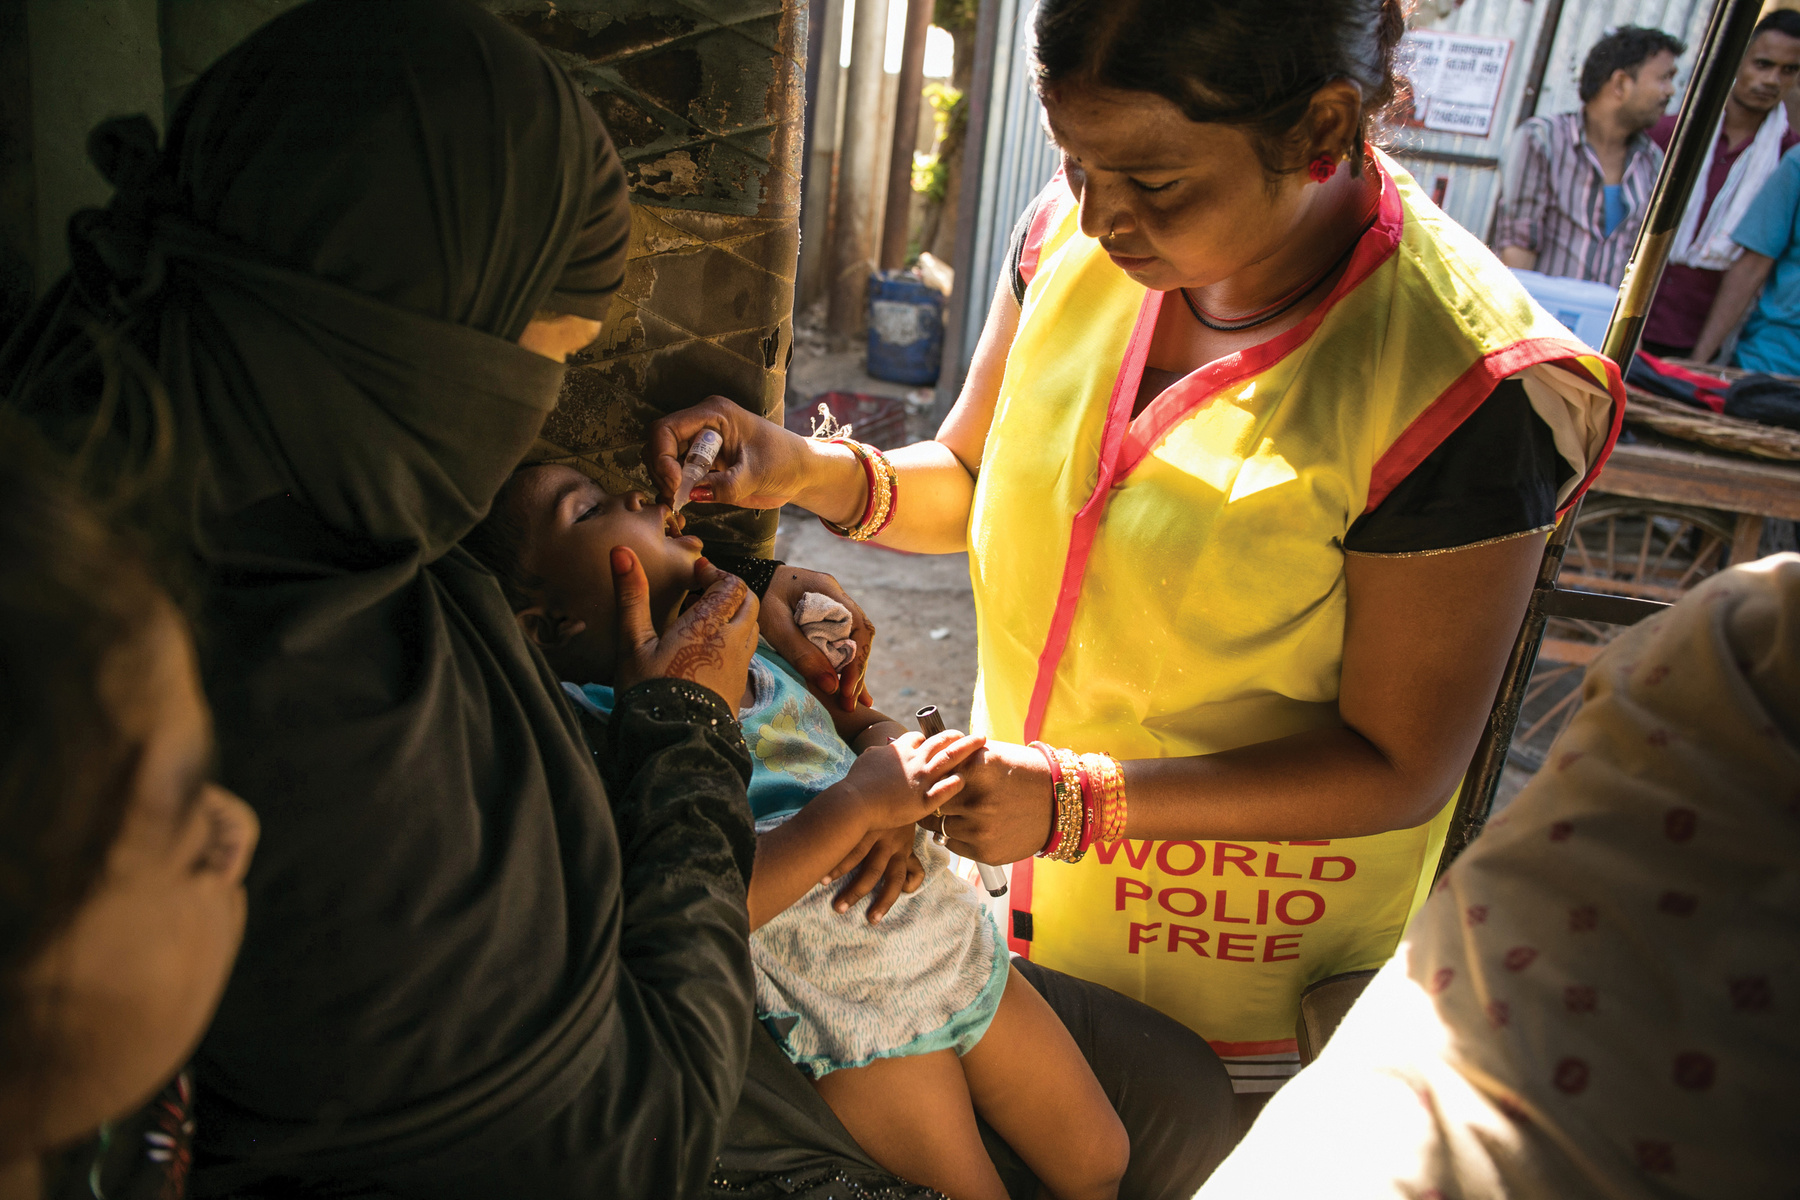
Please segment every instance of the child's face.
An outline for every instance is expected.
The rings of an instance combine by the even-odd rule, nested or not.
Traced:
[[[582,622],[590,635],[611,639],[616,620],[611,551],[618,546],[630,547],[642,564],[650,587],[651,616],[660,630],[690,588],[703,545],[696,536],[682,536],[683,519],[639,491],[610,496],[597,483],[570,467],[554,465],[530,469],[517,500],[528,531],[528,549],[520,565],[542,581],[549,610],[555,618]]]
[[[25,1002],[46,1012],[44,1035],[56,1049],[58,1066],[34,1100],[34,1115],[45,1143],[63,1142],[143,1103],[189,1059],[219,1000],[241,939],[246,913],[244,879],[259,832],[258,820],[243,800],[211,782],[211,717],[202,696],[190,636],[171,608],[155,620],[144,660],[131,656],[108,686],[131,711],[128,722],[143,739],[128,806],[100,882],[69,923],[24,973]]]

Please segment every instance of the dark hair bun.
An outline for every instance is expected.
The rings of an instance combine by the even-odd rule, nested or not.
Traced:
[[[1273,173],[1297,170],[1289,142],[1319,86],[1343,78],[1359,84],[1366,102],[1353,167],[1369,127],[1398,97],[1394,55],[1405,30],[1405,0],[1041,0],[1035,24],[1037,70],[1040,89],[1076,81],[1124,90],[1150,92],[1170,100],[1192,121],[1240,125],[1252,130],[1264,168]]]

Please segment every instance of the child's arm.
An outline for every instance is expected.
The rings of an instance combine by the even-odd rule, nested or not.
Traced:
[[[831,717],[838,735],[859,754],[867,749],[882,745],[907,731],[899,721],[869,707],[859,707],[854,713],[845,713],[832,698],[821,693],[808,682],[807,690],[819,700]]]
[[[913,823],[961,791],[962,780],[951,772],[985,743],[985,739],[949,731],[928,740],[915,733],[905,734],[889,745],[861,756],[844,779],[827,789],[781,826],[759,837],[748,900],[751,930],[761,927],[808,892],[857,847],[867,832]]]
[[[907,732],[906,728],[899,722],[867,707],[861,709],[854,715],[834,713],[834,720],[841,725],[853,724],[866,715],[870,720],[860,731],[850,734],[840,727],[839,734],[859,755],[869,749],[877,748],[897,739]]]

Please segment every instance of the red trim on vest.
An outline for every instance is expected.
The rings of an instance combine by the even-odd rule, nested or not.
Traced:
[[[1209,1045],[1220,1058],[1230,1057],[1268,1055],[1291,1053],[1298,1053],[1297,1039],[1280,1040],[1255,1042],[1237,1042],[1209,1041]]]
[[[1300,325],[1262,345],[1206,365],[1164,392],[1134,420],[1132,414],[1164,295],[1161,291],[1147,291],[1115,383],[1104,428],[1094,491],[1074,519],[1062,579],[1024,723],[1024,742],[1039,739],[1057,668],[1071,630],[1089,556],[1112,486],[1131,471],[1177,422],[1231,383],[1262,372],[1305,343],[1331,309],[1392,255],[1400,242],[1405,212],[1391,178],[1383,169],[1380,215],[1352,256],[1351,265],[1329,295]]]
[[[1185,376],[1160,394],[1132,421],[1125,442],[1125,453],[1114,474],[1121,480],[1130,473],[1174,427],[1222,391],[1246,379],[1266,371],[1306,343],[1336,304],[1356,289],[1397,250],[1403,231],[1404,211],[1396,187],[1384,171],[1379,218],[1360,242],[1345,272],[1326,299],[1293,329],[1247,350],[1221,358]]]
[[[1073,199],[1067,187],[1063,169],[1059,167],[1049,183],[1038,195],[1037,208],[1024,241],[1019,262],[1019,277],[1028,286],[1034,277],[1040,261],[1043,242],[1062,213],[1064,199]]]
[[[1619,372],[1619,364],[1582,346],[1584,357],[1597,358],[1606,366],[1606,391],[1612,395],[1612,425],[1606,430],[1606,443],[1588,466],[1587,472],[1556,511],[1556,518],[1561,521],[1563,513],[1567,513],[1600,476],[1600,470],[1612,456],[1613,447],[1619,445],[1619,434],[1625,427],[1625,376]],[[1586,373],[1587,369],[1581,363],[1558,358],[1556,362],[1568,362],[1570,369]]]
[[[1034,858],[1027,858],[1012,865],[1008,897],[1008,920],[1004,931],[1010,952],[1030,960],[1032,943],[1016,937],[1012,917],[1013,912],[1031,913],[1033,893]]]
[[[1529,339],[1494,352],[1471,365],[1403,432],[1376,463],[1372,471],[1366,513],[1372,511],[1492,394],[1499,382],[1530,367],[1553,363],[1567,363],[1573,372],[1591,378],[1591,374],[1573,358],[1580,355],[1599,357],[1582,344],[1562,339]],[[1612,449],[1621,428],[1624,406],[1623,383],[1615,364],[1605,358],[1607,386],[1614,400],[1611,429],[1605,445],[1577,488],[1559,510],[1559,514],[1588,488]]]
[[[1053,683],[1055,669],[1066,645],[1092,545],[1114,481],[1114,467],[1127,431],[1164,293],[1148,291],[1125,353],[1110,401],[1102,436],[1095,487],[1081,510],[1075,515],[1061,584],[1024,724],[1026,742],[1037,740]]]

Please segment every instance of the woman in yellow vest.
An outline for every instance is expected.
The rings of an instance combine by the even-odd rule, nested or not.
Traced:
[[[962,796],[942,810],[952,849],[988,862],[1014,862],[1012,947],[1032,961],[1108,985],[1177,1017],[1210,1040],[1242,1091],[1270,1091],[1295,1070],[1296,1000],[1309,982],[1384,962],[1431,882],[1454,792],[1477,739],[1531,587],[1547,528],[1598,471],[1623,413],[1618,371],[1539,309],[1485,247],[1445,216],[1366,134],[1396,92],[1391,61],[1404,24],[1396,0],[1042,0],[1035,27],[1039,90],[1064,167],[1023,218],[962,396],[935,439],[874,459],[849,444],[801,440],[718,400],[674,416],[654,431],[655,469],[672,492],[680,453],[703,426],[724,434],[724,452],[693,498],[761,506],[795,502],[853,532],[910,552],[969,552],[977,612],[980,671],[972,725],[992,740]],[[1031,857],[1054,838],[1053,758],[1027,742],[1123,761],[1124,839],[1096,842],[1078,863]]]

